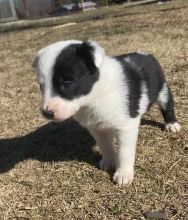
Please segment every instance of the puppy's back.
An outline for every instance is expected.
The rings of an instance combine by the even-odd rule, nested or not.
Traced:
[[[122,55],[115,57],[121,64],[125,75],[126,84],[129,90],[129,106],[131,114],[132,117],[136,117],[138,113],[139,105],[139,101],[141,98],[143,94],[147,94],[149,103],[148,108],[154,103],[156,102],[160,92],[165,82],[165,79],[162,68],[158,61],[157,60],[153,55],[144,53],[142,52],[133,52],[135,53],[131,53]]]

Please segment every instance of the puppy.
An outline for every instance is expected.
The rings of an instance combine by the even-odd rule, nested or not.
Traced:
[[[63,121],[73,116],[81,125],[87,128],[96,141],[102,153],[102,158],[99,164],[101,169],[107,170],[115,167],[115,172],[113,179],[119,186],[124,185],[132,182],[134,174],[134,169],[136,145],[141,117],[154,103],[158,104],[163,116],[165,123],[166,131],[179,132],[181,127],[177,122],[174,111],[173,97],[170,89],[165,79],[162,68],[156,59],[152,55],[141,52],[136,52],[115,57],[110,57],[106,55],[104,49],[95,42],[91,41],[84,42],[75,40],[68,41],[63,41],[52,44],[38,51],[33,61],[33,67],[37,70],[39,83],[42,95],[41,110],[42,114],[48,119],[56,121]],[[118,151],[116,155],[112,142],[114,136],[116,137],[119,147]]]

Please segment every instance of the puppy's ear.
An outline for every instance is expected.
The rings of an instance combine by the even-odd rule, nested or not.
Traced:
[[[33,68],[36,68],[38,64],[39,60],[39,56],[36,54],[33,59],[31,65]]]
[[[93,49],[93,54],[94,60],[96,67],[100,68],[103,62],[105,56],[105,52],[104,50],[97,42],[93,41],[89,41],[87,42]]]
[[[31,65],[33,68],[37,68],[39,61],[40,58],[43,50],[42,48],[41,50],[39,50],[33,58]]]
[[[79,47],[77,51],[78,55],[83,58],[86,63],[88,67],[93,68],[95,67],[100,68],[102,64],[105,54],[104,49],[97,44],[96,42],[92,41],[85,41],[87,42],[83,42]]]

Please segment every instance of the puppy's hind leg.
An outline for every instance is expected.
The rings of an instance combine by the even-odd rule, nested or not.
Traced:
[[[107,170],[115,169],[116,165],[116,156],[114,148],[112,143],[113,137],[113,131],[111,130],[98,130],[94,128],[89,128],[89,130],[90,134],[94,137],[100,149],[102,154],[102,158],[100,162],[99,163],[100,169],[108,171]]]
[[[177,121],[176,118],[174,110],[174,102],[171,90],[170,89],[166,83],[165,83],[162,88],[159,94],[158,101],[159,106],[165,122],[165,128],[167,131],[178,132],[181,130],[181,127]]]

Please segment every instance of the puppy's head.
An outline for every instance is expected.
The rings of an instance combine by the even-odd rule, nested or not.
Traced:
[[[82,107],[87,104],[90,98],[93,88],[94,84],[98,81],[99,77],[99,70],[103,62],[104,55],[104,51],[97,43],[90,41],[86,42],[76,41],[64,41],[55,43],[44,48],[39,51],[34,58],[32,66],[37,70],[38,76],[38,80],[42,94],[41,111],[44,116],[49,119],[52,119],[56,121],[62,121],[72,116]]]

